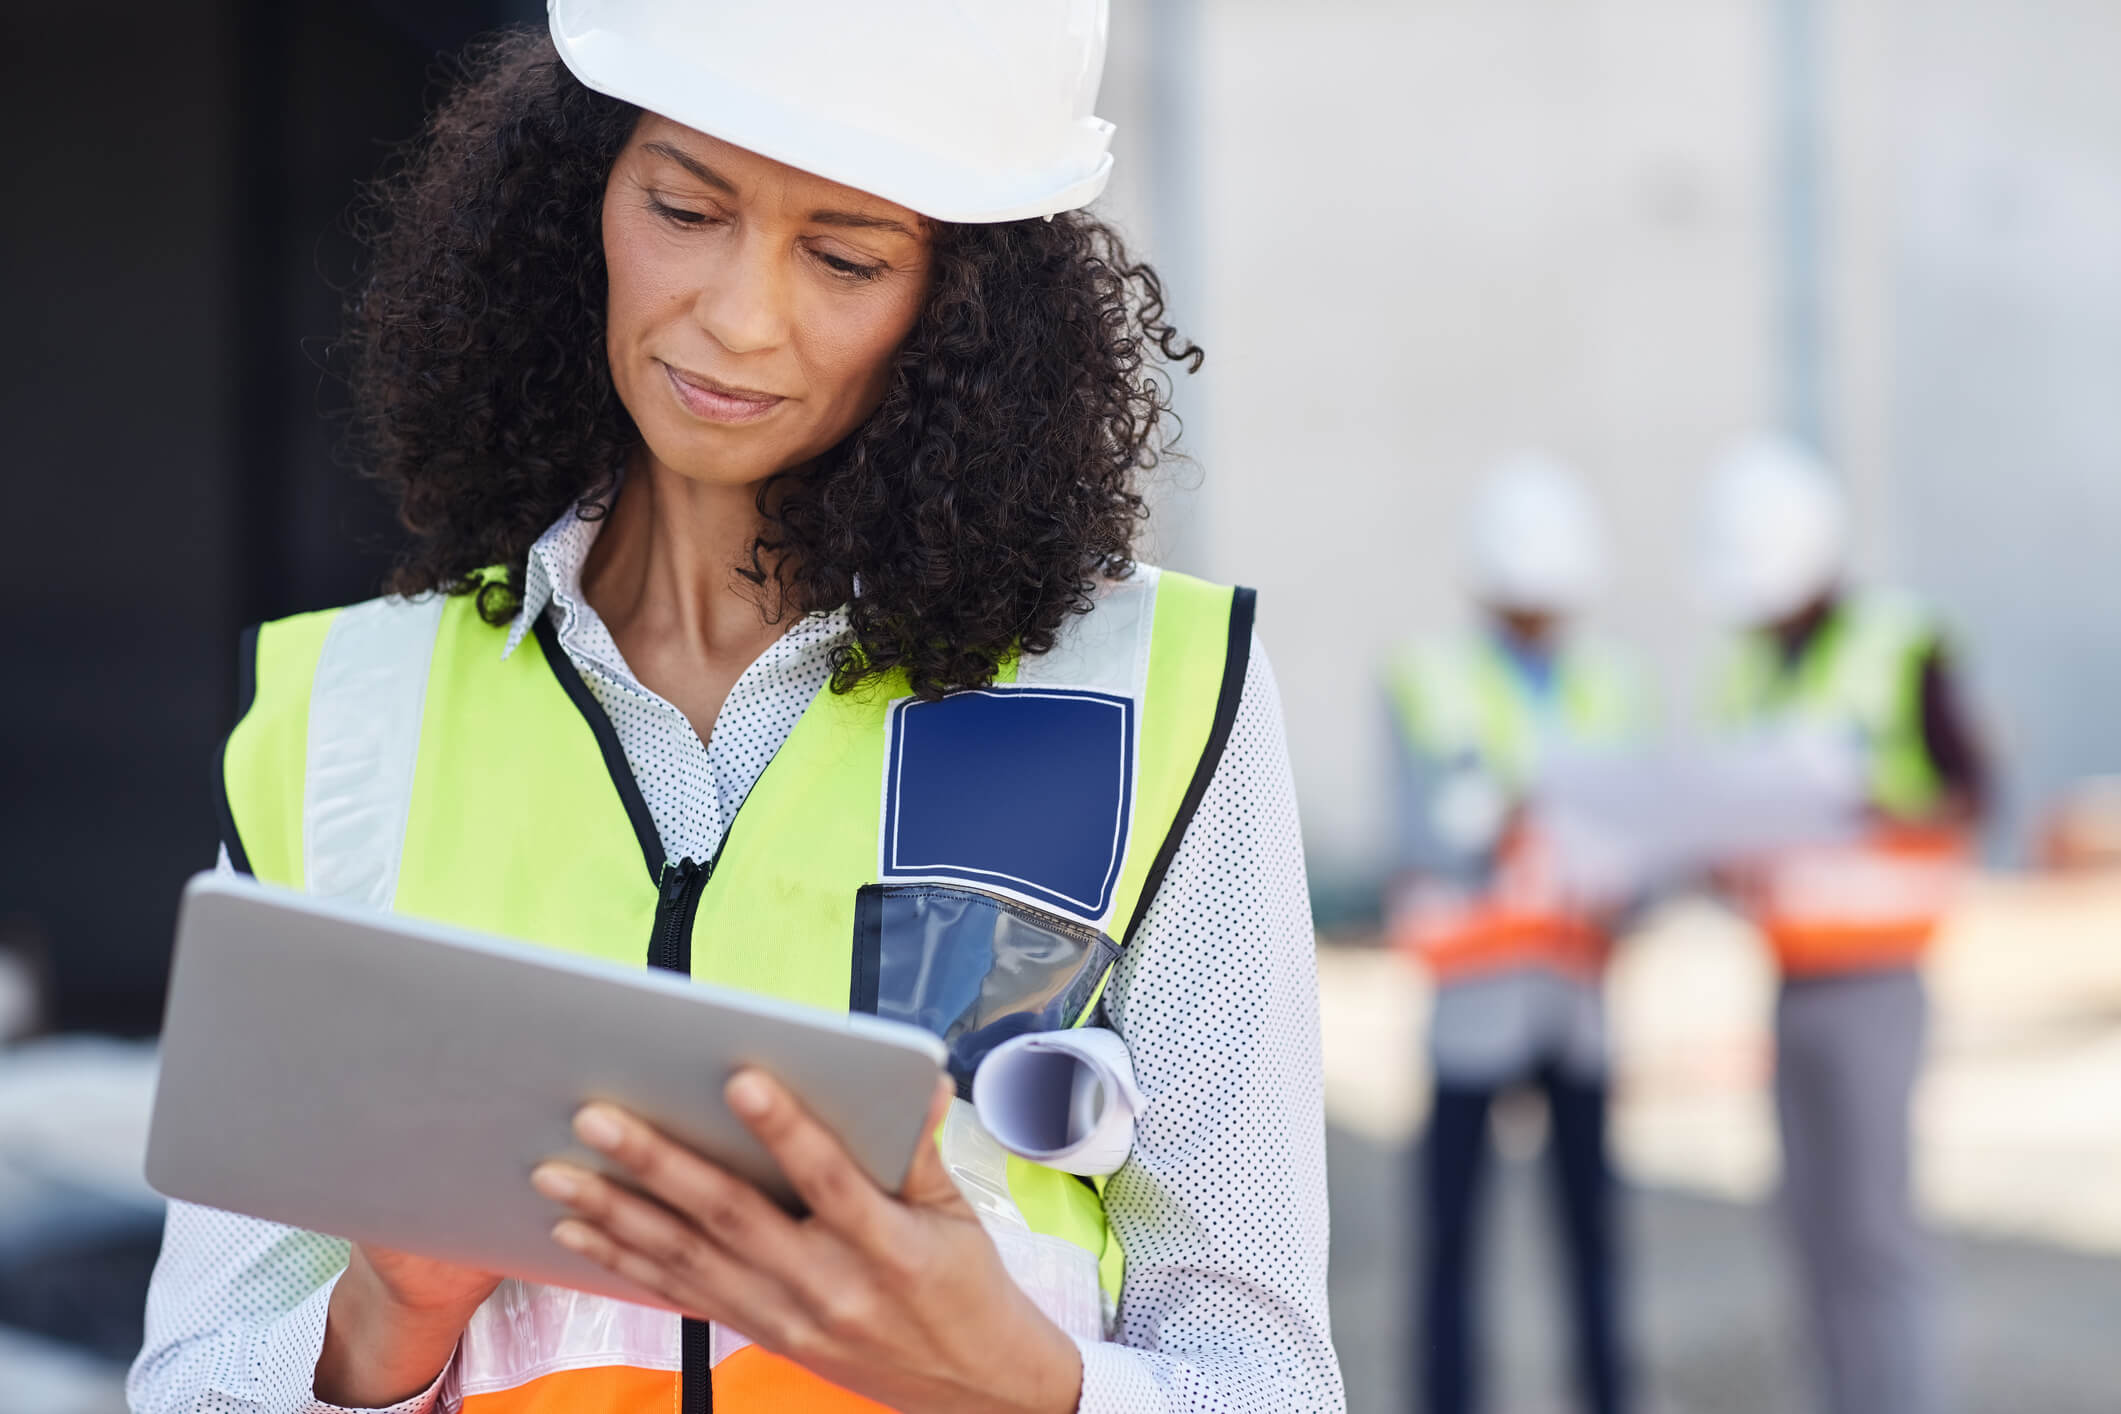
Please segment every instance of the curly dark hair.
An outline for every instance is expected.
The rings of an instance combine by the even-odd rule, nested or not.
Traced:
[[[932,287],[875,413],[816,463],[772,477],[758,494],[765,527],[743,571],[771,589],[772,614],[850,607],[853,632],[831,680],[837,692],[896,667],[924,697],[990,682],[1008,653],[1048,651],[1068,614],[1087,611],[1098,576],[1126,572],[1145,507],[1136,482],[1175,442],[1166,361],[1197,370],[1202,354],[1166,321],[1161,283],[1104,222],[1077,210],[1039,221],[933,226]],[[484,619],[504,623],[520,609],[527,551],[568,506],[595,516],[640,437],[613,386],[605,350],[606,274],[599,219],[608,173],[633,131],[640,110],[582,86],[540,32],[523,31],[478,43],[402,168],[376,186],[358,224],[373,260],[350,304],[347,344],[355,451],[365,470],[393,493],[412,541],[389,582],[393,592],[475,594]]]

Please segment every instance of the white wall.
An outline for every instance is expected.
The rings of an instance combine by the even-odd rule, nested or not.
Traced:
[[[1682,682],[1691,673],[1692,618],[1676,608],[1694,477],[1715,444],[1767,413],[1769,347],[1760,214],[1764,199],[1758,16],[1737,0],[1466,0],[1288,5],[1259,0],[1214,6],[1205,69],[1208,416],[1208,571],[1260,587],[1262,631],[1282,681],[1314,867],[1326,876],[1360,874],[1379,857],[1383,745],[1370,672],[1391,641],[1456,618],[1456,530],[1466,490],[1488,459],[1517,445],[1541,444],[1579,462],[1611,512],[1619,570],[1605,620]]]
[[[1314,871],[1327,882],[1360,880],[1380,858],[1384,748],[1371,667],[1392,640],[1460,615],[1454,575],[1459,507],[1485,462],[1515,445],[1542,444],[1580,463],[1610,512],[1619,570],[1601,625],[1638,648],[1682,716],[1707,637],[1688,600],[1688,537],[1700,471],[1726,437],[1771,420],[1782,405],[1772,4],[1762,0],[1117,0],[1105,111],[1120,122],[1118,179],[1108,205],[1173,277],[1179,321],[1202,336],[1210,358],[1191,395],[1201,489],[1169,496],[1158,550],[1168,562],[1260,588],[1262,630],[1283,689]],[[1859,571],[1909,580],[1954,616],[2026,799],[2084,771],[2121,765],[2121,639],[2121,291],[2121,4],[2106,0],[1820,0],[1826,433],[1859,508]],[[1186,135],[1155,130],[1149,6],[1192,6],[1197,16],[1191,229],[1168,239]]]
[[[1894,562],[1952,613],[1970,647],[2001,744],[2010,753],[2013,817],[2021,825],[2066,781],[2090,771],[2121,771],[2121,6],[2110,0],[1894,0],[1895,77],[1892,370],[1888,406]]]

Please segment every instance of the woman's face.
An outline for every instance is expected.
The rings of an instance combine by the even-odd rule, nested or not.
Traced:
[[[686,478],[724,485],[749,485],[817,456],[844,438],[873,411],[886,389],[892,356],[913,327],[927,291],[931,240],[924,219],[902,207],[741,149],[653,114],[645,114],[607,179],[601,231],[609,273],[607,350],[616,388],[656,461]]]

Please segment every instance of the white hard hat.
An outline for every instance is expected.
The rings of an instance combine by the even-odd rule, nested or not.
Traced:
[[[1501,460],[1489,473],[1474,500],[1468,522],[1467,567],[1472,593],[1484,603],[1496,608],[1562,614],[1582,610],[1602,587],[1605,571],[1604,546],[1595,506],[1581,479],[1566,464],[1542,453],[1521,452]]]
[[[1733,623],[1769,625],[1795,614],[1832,589],[1844,571],[1848,531],[1845,495],[1825,464],[1809,450],[1782,436],[1759,436],[1730,449],[1714,465],[1706,491],[1703,521],[1701,579],[1715,611]]]
[[[1112,125],[1093,115],[1107,43],[1107,0],[891,0],[549,0],[550,30],[559,55],[583,85],[765,156],[951,223],[999,222],[1053,214],[1086,205],[1102,191],[1110,174]]]

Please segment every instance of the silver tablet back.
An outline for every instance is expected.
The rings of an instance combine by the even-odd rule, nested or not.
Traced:
[[[548,1231],[562,1210],[530,1189],[530,1169],[552,1156],[598,1162],[571,1140],[570,1117],[586,1100],[614,1100],[793,1207],[785,1179],[720,1098],[735,1069],[754,1064],[782,1079],[840,1138],[871,1178],[895,1189],[922,1134],[943,1050],[939,1040],[911,1026],[818,1011],[306,897],[234,876],[197,876],[182,899],[146,1176],[165,1195],[534,1280],[639,1300],[644,1294],[552,1243]]]

